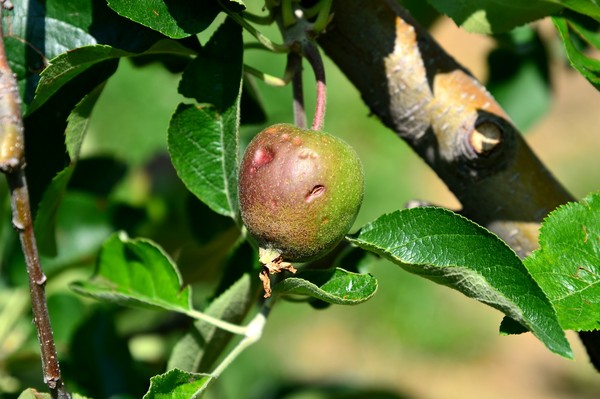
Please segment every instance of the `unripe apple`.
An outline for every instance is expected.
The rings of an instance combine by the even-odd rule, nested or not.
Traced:
[[[361,163],[354,149],[342,140],[325,132],[302,129],[289,124],[277,124],[263,130],[251,141],[243,156],[239,173],[239,199],[242,219],[249,232],[256,240],[261,248],[280,255],[283,260],[289,262],[303,262],[315,259],[325,254],[338,244],[351,227],[356,217],[363,199],[364,187],[364,175]]]

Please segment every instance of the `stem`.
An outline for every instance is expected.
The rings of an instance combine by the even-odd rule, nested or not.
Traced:
[[[330,16],[330,11],[332,3],[332,0],[321,0],[319,3],[319,7],[317,19],[313,25],[313,31],[317,34],[325,30],[329,22]]]
[[[24,149],[24,131],[20,104],[21,103],[14,75],[7,61],[2,30],[2,8],[8,8],[10,3],[2,1],[0,11],[0,168],[6,175],[10,192],[13,226],[18,231],[26,264],[28,274],[32,309],[40,346],[44,381],[47,385],[53,398],[66,399],[71,398],[63,384],[46,300],[45,289],[46,278],[41,267],[33,228],[27,183],[24,171],[25,164]]]
[[[244,64],[244,72],[245,72],[256,77],[265,83],[271,86],[280,87],[284,87],[289,83],[290,79],[286,74],[283,79],[265,73],[255,68],[248,65]]]
[[[11,203],[13,211],[13,225],[19,234],[28,272],[32,309],[40,346],[44,381],[48,386],[53,398],[65,399],[70,397],[63,384],[54,341],[46,299],[45,290],[46,277],[41,268],[32,222],[27,185],[24,172],[20,170],[6,175],[11,194]]]
[[[224,10],[226,10],[228,16],[230,17],[239,24],[257,39],[263,46],[272,51],[278,53],[285,53],[289,51],[288,46],[280,44],[274,43],[255,28],[246,20],[236,13],[227,11],[227,10],[224,6]]]
[[[312,130],[322,130],[324,122],[326,107],[326,91],[325,70],[322,58],[318,49],[313,41],[307,41],[303,46],[303,54],[310,63],[315,75],[316,83],[316,107],[312,125]]]
[[[210,375],[211,377],[208,383],[200,388],[192,397],[196,398],[229,367],[237,358],[242,352],[255,343],[260,340],[267,319],[271,309],[275,301],[275,297],[271,297],[265,301],[260,311],[247,326],[244,336],[216,367]]]
[[[304,104],[303,88],[302,69],[302,59],[299,54],[292,52],[288,54],[287,69],[292,75],[293,106],[294,124],[300,128],[305,129],[307,128],[306,114]]]
[[[192,309],[185,313],[187,315],[195,319],[204,321],[217,327],[228,332],[239,335],[246,335],[249,328],[248,326],[246,327],[241,326],[219,319],[198,311]]]

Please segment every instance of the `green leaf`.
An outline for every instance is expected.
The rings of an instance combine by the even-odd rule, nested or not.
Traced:
[[[561,10],[562,6],[559,0],[465,0],[458,1],[437,0],[428,0],[438,11],[451,17],[457,25],[471,32],[486,34],[505,32],[515,27],[553,14]]]
[[[160,399],[183,398],[199,398],[203,396],[196,396],[204,390],[213,378],[207,374],[191,373],[177,369],[173,369],[163,374],[155,376],[150,379],[150,386],[148,392],[144,395],[143,399]]]
[[[140,52],[148,48],[155,42],[164,36],[122,18],[107,7],[105,3],[92,0],[74,0],[70,1],[54,0],[13,1],[14,7],[12,11],[3,13],[4,27],[10,26],[10,34],[5,39],[8,60],[17,77],[21,95],[24,101],[24,112],[27,112],[27,106],[32,100],[38,80],[38,74],[46,67],[47,59],[53,59],[60,54],[79,47],[98,44],[104,44],[120,48],[127,51]]]
[[[239,100],[243,66],[243,51],[242,28],[229,17],[218,29],[210,39],[205,48],[200,51],[198,55],[188,66],[184,72],[178,90],[183,96],[194,99],[199,103],[213,104],[219,112],[224,112],[236,106]]]
[[[48,393],[41,393],[36,390],[32,388],[28,388],[19,395],[18,399],[50,399],[53,397]],[[74,399],[87,399],[87,397],[80,395],[76,393],[71,393],[71,398]]]
[[[410,272],[457,290],[468,296],[499,310],[526,327],[552,351],[563,356],[571,358],[572,352],[552,306],[548,300],[515,253],[495,235],[465,218],[441,208],[428,207],[408,209],[384,215],[364,227],[350,239],[353,243],[383,256]]]
[[[220,358],[223,350],[232,338],[232,334],[202,321],[196,321],[190,329],[177,343],[174,347],[168,362],[167,368],[180,368],[191,372],[211,370],[216,360]],[[211,302],[203,313],[231,323],[241,323],[251,307],[256,303],[260,287],[257,277],[246,274]]]
[[[600,329],[600,193],[595,193],[576,203],[569,203],[552,212],[542,224],[539,239],[540,248],[525,259],[525,265],[553,304],[558,314],[559,320],[563,328],[578,331],[588,331]]]
[[[237,218],[238,210],[237,186],[238,146],[242,76],[242,41],[241,28],[228,18],[219,28],[208,43],[206,52],[202,52],[184,73],[180,89],[183,94],[198,90],[197,101],[213,104],[217,108],[180,104],[171,121],[168,132],[168,150],[177,173],[188,189],[214,211],[226,216]],[[208,70],[202,68],[198,59],[209,64]],[[234,54],[230,56],[222,56],[223,53]],[[190,87],[182,82],[189,81]]]
[[[237,170],[238,134],[237,129],[230,119],[232,113],[238,113],[234,110],[220,116],[214,108],[180,104],[171,121],[168,132],[168,148],[174,166],[179,176],[189,190],[214,211],[223,215],[235,218],[237,213]]]
[[[36,237],[38,248],[43,255],[50,256],[56,256],[57,252],[56,241],[56,222],[59,205],[61,203],[74,170],[74,166],[70,165],[58,174],[52,181],[45,192],[40,203],[34,224],[36,232],[39,232]]]
[[[62,54],[51,60],[48,66],[40,75],[40,81],[36,91],[36,95],[29,109],[30,113],[42,105],[60,89],[64,85],[93,66],[104,61],[123,58],[141,54],[147,55],[158,54],[169,54],[187,56],[194,54],[192,50],[172,40],[160,40],[151,47],[143,52],[137,53],[121,50],[108,45],[96,45],[84,46]]]
[[[286,278],[274,286],[273,291],[282,294],[286,294],[307,295],[331,304],[348,305],[352,305],[359,304],[368,300],[374,295],[377,289],[377,281],[371,274],[361,274],[349,272],[340,268],[324,270],[307,270],[299,271],[296,275]]]
[[[92,111],[106,83],[103,82],[83,98],[75,107],[67,119],[67,127],[65,131],[65,142],[67,150],[72,162],[76,162],[78,160],[81,147],[86,132],[88,127]]]
[[[108,5],[120,15],[172,38],[182,38],[199,33],[208,27],[222,10],[217,1],[211,0],[197,0],[193,1],[183,0],[173,0],[169,1],[159,0],[149,0],[142,2],[135,0],[109,0]]]
[[[191,291],[189,287],[182,288],[181,278],[175,265],[165,252],[155,244],[148,240],[127,238],[123,232],[111,236],[103,246],[98,260],[97,271],[90,281],[72,283],[72,288],[78,293],[95,298],[123,304],[163,309],[185,313],[191,309]]]
[[[589,30],[585,25],[581,23],[582,17],[572,13],[566,13],[561,16],[552,18],[554,24],[559,33],[565,48],[567,57],[572,66],[594,86],[598,90],[600,90],[600,61],[587,55],[580,47],[577,43],[580,39],[599,50],[600,48],[600,34]]]

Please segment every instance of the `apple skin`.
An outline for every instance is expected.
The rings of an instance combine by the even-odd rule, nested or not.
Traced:
[[[280,254],[283,260],[291,262],[306,262],[323,256],[339,243],[352,226],[362,203],[364,192],[364,174],[361,162],[355,150],[343,140],[325,132],[301,129],[291,124],[277,124],[264,129],[248,145],[241,162],[239,174],[239,196],[241,217],[249,233],[258,243],[261,248],[272,250]]]

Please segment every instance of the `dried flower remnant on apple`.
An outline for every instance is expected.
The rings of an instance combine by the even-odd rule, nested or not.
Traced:
[[[250,234],[257,242],[260,248],[260,261],[264,265],[261,275],[267,298],[270,294],[270,275],[284,271],[295,273],[296,269],[288,262],[307,262],[323,256],[339,243],[352,226],[360,208],[364,193],[364,175],[361,162],[353,148],[343,140],[325,132],[302,129],[290,124],[277,124],[263,130],[251,141],[242,158],[239,176],[239,193],[241,217]]]

